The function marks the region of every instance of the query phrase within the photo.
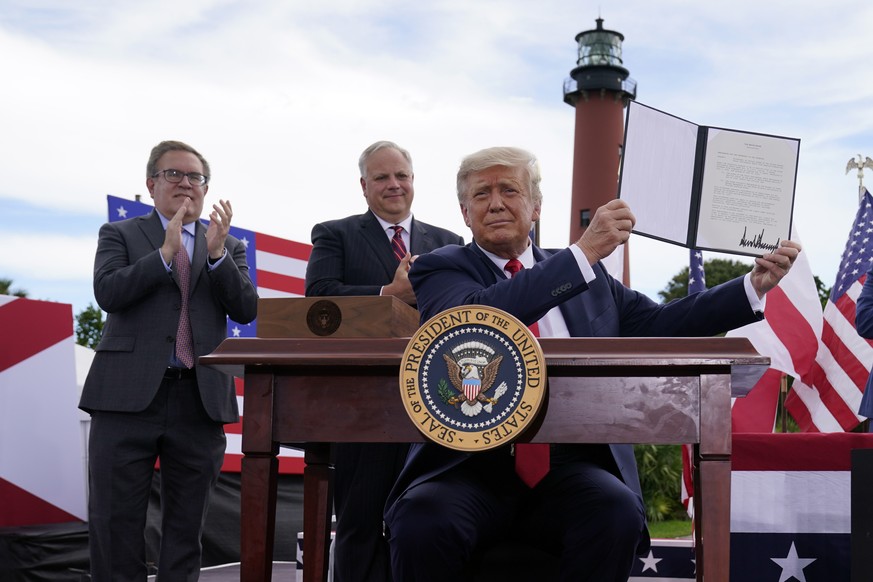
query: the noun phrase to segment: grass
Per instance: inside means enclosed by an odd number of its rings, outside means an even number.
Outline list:
[[[658,522],[649,522],[648,526],[652,538],[673,538],[686,537],[691,535],[692,522],[689,520],[666,520]]]

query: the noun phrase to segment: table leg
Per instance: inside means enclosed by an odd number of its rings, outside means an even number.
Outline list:
[[[303,582],[327,582],[329,559],[330,531],[333,494],[332,489],[333,484],[330,460],[331,445],[326,443],[309,443],[305,445],[304,492],[304,513]]]
[[[241,582],[261,582],[271,580],[275,525],[278,463],[276,457],[258,457],[246,456],[242,459],[241,476]]]
[[[271,580],[278,479],[278,444],[272,440],[273,374],[247,370],[245,380],[242,451],[244,455],[241,464],[241,508],[240,537],[241,567],[240,576],[241,582],[263,582]]]
[[[703,581],[705,576],[706,582],[729,582],[730,556],[730,495],[731,465],[729,459],[711,459],[701,458],[699,462],[699,469],[694,491],[695,503],[695,518],[697,553],[697,581]]]

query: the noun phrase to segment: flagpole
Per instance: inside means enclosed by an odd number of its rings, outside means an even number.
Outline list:
[[[857,169],[857,177],[859,181],[858,192],[858,200],[859,206],[862,202],[866,190],[863,183],[864,172],[862,171],[866,168],[873,170],[873,160],[868,156],[857,155],[857,161],[854,157],[849,160],[846,167],[846,175],[853,169]],[[870,419],[866,419],[860,423],[861,431],[865,433],[869,432],[870,423]]]
[[[861,203],[865,189],[863,183],[863,179],[864,175],[863,170],[866,168],[873,170],[873,160],[868,156],[863,156],[859,153],[856,160],[854,157],[849,160],[846,167],[846,175],[853,169],[857,169],[857,177],[859,181],[858,194],[858,202]]]
[[[785,400],[787,396],[788,388],[788,380],[787,375],[783,373],[780,380],[780,425],[782,434],[787,432],[787,424],[785,404]]]

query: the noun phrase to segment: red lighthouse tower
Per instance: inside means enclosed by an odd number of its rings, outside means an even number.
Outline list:
[[[578,63],[564,83],[564,102],[576,108],[575,121],[574,156],[569,241],[576,241],[587,227],[596,209],[617,196],[617,182],[624,130],[624,108],[636,95],[636,82],[629,77],[629,71],[622,66],[622,43],[624,36],[619,32],[603,29],[603,18],[596,18],[596,29],[580,32],[575,38],[578,44]],[[627,245],[625,245],[624,283],[629,285],[629,271],[627,267]]]

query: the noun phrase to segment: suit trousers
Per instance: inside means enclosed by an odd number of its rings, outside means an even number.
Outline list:
[[[92,412],[89,442],[89,539],[91,562],[91,579],[96,582],[146,581],[147,575],[144,535],[150,490],[156,460],[160,460],[161,482],[161,538],[157,580],[162,582],[195,581],[200,577],[201,535],[210,497],[222,465],[226,442],[223,426],[208,417],[202,405],[196,380],[192,379],[164,379],[154,399],[145,411],[134,413],[96,411]]]
[[[479,554],[486,548],[507,539],[520,540],[555,556],[559,559],[560,582],[624,582],[628,579],[645,526],[643,501],[614,474],[595,463],[584,461],[570,462],[553,468],[535,488],[529,490],[515,475],[509,455],[504,461],[492,453],[490,459],[473,458],[429,480],[408,489],[396,502],[388,514],[393,575],[395,580],[407,582],[470,581]]]
[[[390,570],[389,547],[383,535],[383,520],[384,502],[404,464],[409,444],[389,443],[340,443],[335,446],[335,481],[334,496],[337,519],[333,573],[334,582],[386,582],[391,580]]]

